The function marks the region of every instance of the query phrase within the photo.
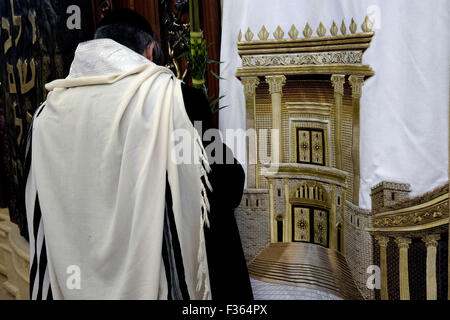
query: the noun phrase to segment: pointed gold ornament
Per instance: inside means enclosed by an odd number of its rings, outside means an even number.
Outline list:
[[[245,35],[246,42],[247,41],[249,42],[253,40],[254,35],[251,30],[250,27],[249,27]]]
[[[296,25],[292,25],[292,26],[288,34],[289,34],[290,38],[293,40],[297,40],[298,38],[299,32],[295,26]]]
[[[373,23],[368,17],[369,16],[366,16],[364,21],[361,27],[364,32],[371,32],[374,24]]]
[[[323,37],[327,34],[326,33],[327,30],[321,21],[320,24],[317,30],[316,31],[316,32],[319,37]]]
[[[337,36],[339,31],[337,26],[335,22],[333,21],[330,31],[330,32],[333,36]]]
[[[357,30],[357,26],[353,18],[352,19],[351,24],[349,28],[351,33],[354,34],[355,34]]]
[[[342,35],[346,35],[347,31],[347,28],[343,19],[340,30],[342,34]]]
[[[242,40],[242,30],[240,29],[238,36],[238,41],[241,42]]]
[[[259,31],[258,36],[260,40],[267,40],[270,34],[268,32],[264,25],[263,25],[262,29]]]
[[[274,38],[279,41],[282,40],[283,40],[284,35],[284,31],[282,30],[280,26],[279,25],[273,34]]]
[[[311,38],[311,37],[313,33],[313,31],[310,26],[309,23],[307,23],[303,31],[303,34],[305,38]]]

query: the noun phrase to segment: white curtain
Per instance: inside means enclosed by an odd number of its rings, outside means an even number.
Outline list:
[[[235,76],[236,70],[242,64],[237,52],[237,40],[240,29],[244,34],[249,26],[256,36],[263,24],[272,35],[278,25],[287,33],[293,23],[301,33],[307,21],[315,31],[321,21],[329,29],[334,19],[339,27],[343,18],[348,26],[353,17],[357,23],[359,32],[366,14],[375,24],[374,29],[376,33],[371,46],[364,55],[364,63],[370,65],[377,74],[364,85],[361,106],[361,207],[370,208],[370,188],[384,180],[408,183],[412,185],[413,195],[422,194],[448,181],[448,143],[450,56],[450,0],[313,0],[224,0],[221,60],[221,76],[225,78],[220,84],[221,95],[225,95],[220,106],[229,106],[220,112],[220,128],[224,134],[226,129],[245,129],[245,101],[242,86]],[[245,163],[245,142],[242,138],[236,147],[228,138],[227,143],[232,147],[241,162]]]

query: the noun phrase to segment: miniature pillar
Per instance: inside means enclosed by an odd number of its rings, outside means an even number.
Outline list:
[[[440,240],[440,235],[428,235],[421,239],[425,242],[427,250],[426,275],[427,296],[427,300],[437,300],[437,290],[436,267],[437,252],[438,242],[439,238]]]
[[[272,130],[271,139],[271,149],[272,163],[281,163],[283,155],[282,140],[282,119],[281,115],[282,103],[282,93],[283,86],[286,82],[286,77],[282,75],[276,76],[266,76],[266,81],[269,85],[269,90],[271,94],[272,102],[272,129],[279,132],[276,135]]]
[[[337,245],[336,224],[336,200],[337,202],[336,193],[336,187],[334,186],[333,185],[331,193],[331,197],[332,201],[331,200],[330,220],[330,239],[329,241],[330,245],[330,249],[334,249],[337,250]]]
[[[334,88],[335,108],[335,138],[336,160],[336,167],[341,170],[343,169],[342,150],[342,108],[344,91],[345,75],[332,75],[331,80]]]
[[[344,255],[346,255],[346,239],[345,241],[346,235],[346,202],[347,196],[345,188],[342,193],[341,206],[342,223],[341,228],[342,235],[341,236],[341,253]]]
[[[273,180],[268,179],[269,185],[269,196],[270,216],[270,229],[271,239],[271,243],[276,243],[277,241],[275,234],[276,235],[275,213],[274,200],[274,189]]]
[[[360,102],[362,94],[362,87],[364,83],[364,76],[355,76],[353,75],[349,77],[349,81],[352,88],[352,100],[353,110],[352,117],[353,121],[352,144],[353,179],[353,202],[355,205],[359,205],[360,176]]]
[[[387,248],[389,241],[389,237],[381,236],[376,236],[375,238],[377,241],[379,245],[380,249],[380,266],[381,276],[380,274],[381,280],[381,291],[380,289],[381,300],[389,300],[388,289],[387,268]]]
[[[246,143],[247,177],[247,189],[256,188],[257,186],[257,170],[256,166],[257,162],[257,140],[255,128],[255,103],[256,89],[260,82],[258,77],[244,77],[240,80],[244,86],[244,90],[246,102],[246,130],[252,129],[255,135],[253,139],[249,139]]]
[[[284,242],[290,242],[290,239],[292,239],[292,235],[291,235],[289,230],[293,229],[292,228],[288,227],[292,225],[292,218],[290,205],[289,200],[289,180],[287,179],[283,179],[284,186],[285,188],[284,193],[285,191],[285,209],[284,230]]]
[[[408,261],[408,250],[411,243],[411,239],[407,238],[400,237],[395,239],[399,249],[399,267],[400,289],[400,300],[410,300],[409,280]]]

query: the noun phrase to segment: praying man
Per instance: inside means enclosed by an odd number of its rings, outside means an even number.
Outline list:
[[[30,298],[35,300],[56,299],[166,299],[170,300],[231,299],[251,300],[253,295],[233,210],[241,201],[245,172],[218,137],[215,142],[225,159],[231,155],[232,163],[210,163],[210,157],[205,150],[209,143],[202,140],[203,131],[213,128],[208,102],[203,93],[184,84],[168,69],[163,67],[164,59],[160,45],[153,40],[150,23],[143,17],[128,8],[109,13],[98,26],[94,40],[78,45],[68,77],[47,84],[48,98],[34,113],[27,140],[25,201],[30,249]],[[190,161],[178,161],[175,132],[186,132],[182,151],[190,155]],[[192,124],[199,120],[203,126],[200,132]]]

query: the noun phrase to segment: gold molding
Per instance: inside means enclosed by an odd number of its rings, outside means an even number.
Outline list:
[[[334,65],[311,65],[289,66],[278,66],[258,67],[238,68],[236,75],[239,78],[253,76],[279,75],[283,75],[287,76],[292,75],[304,75],[319,74],[326,75],[335,74],[358,75],[364,76],[366,78],[373,76],[375,73],[369,65],[355,65],[338,64]]]
[[[449,224],[449,218],[445,218],[431,223],[421,225],[413,226],[396,227],[370,228],[366,228],[365,230],[372,233],[383,232],[405,232],[424,231],[430,229],[431,229]]]
[[[346,187],[346,183],[348,174],[345,172],[337,169],[326,167],[321,167],[312,165],[294,164],[279,164],[279,166],[274,168],[272,167],[263,167],[261,174],[269,179],[272,178],[279,177],[283,175],[303,175],[307,176],[318,177],[336,182],[341,185]]]
[[[410,207],[398,209],[396,210],[380,213],[375,215],[375,218],[380,217],[382,217],[390,215],[394,215],[402,213],[405,213],[421,209],[427,208],[445,201],[449,199],[449,194],[447,193],[436,198],[422,204]]]
[[[296,113],[315,114],[324,116],[328,118],[330,117],[331,113],[332,104],[312,102],[285,102],[286,110],[289,113]]]
[[[266,54],[285,52],[315,52],[337,50],[347,50],[351,49],[364,51],[369,48],[374,35],[373,31],[366,33],[345,35],[341,35],[330,37],[320,37],[296,39],[287,39],[277,40],[275,39],[242,41],[238,42],[238,51],[240,55],[256,54],[256,52],[261,51]],[[253,34],[249,28],[245,35],[246,39],[253,38]]]

